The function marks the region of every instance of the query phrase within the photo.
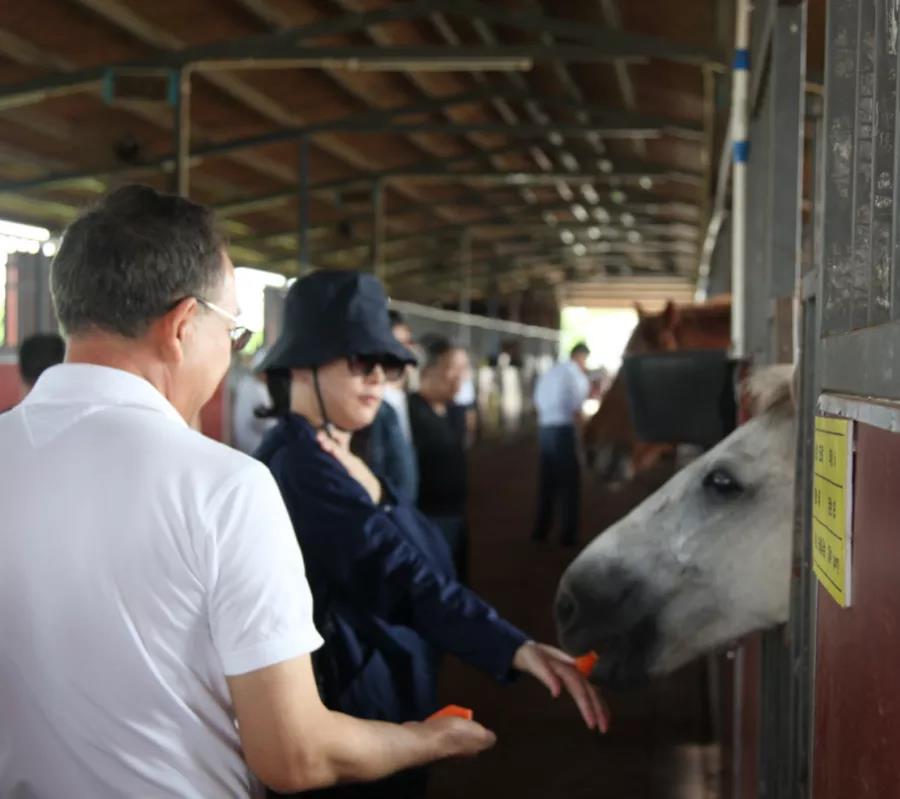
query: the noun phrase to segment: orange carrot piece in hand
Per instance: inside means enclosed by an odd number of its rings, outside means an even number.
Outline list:
[[[575,659],[575,665],[579,672],[586,678],[590,676],[599,659],[599,657],[596,652],[591,651]]]
[[[429,717],[429,720],[434,719],[448,717],[459,717],[470,721],[473,720],[474,714],[472,709],[467,708],[460,706],[451,704],[446,706]]]

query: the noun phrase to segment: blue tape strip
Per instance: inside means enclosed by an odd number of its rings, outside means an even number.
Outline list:
[[[734,55],[733,68],[737,70],[739,69],[750,70],[750,53],[748,49],[737,49]]]
[[[168,77],[167,86],[167,103],[174,108],[179,103],[180,85],[180,76],[178,70],[171,70]]]
[[[746,140],[738,141],[733,143],[733,159],[735,163],[747,163],[749,156],[750,143]]]

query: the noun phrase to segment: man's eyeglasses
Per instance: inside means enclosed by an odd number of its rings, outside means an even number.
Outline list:
[[[387,381],[394,382],[402,377],[405,367],[404,362],[391,356],[383,355],[354,355],[347,358],[349,369],[354,376],[368,377],[373,373],[376,367],[380,366]]]
[[[245,348],[253,335],[253,331],[242,325],[238,319],[229,312],[213,303],[199,297],[195,297],[198,303],[221,316],[234,325],[229,330],[232,351],[239,352]]]

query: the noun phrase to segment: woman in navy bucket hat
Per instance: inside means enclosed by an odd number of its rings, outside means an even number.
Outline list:
[[[355,272],[322,270],[293,283],[285,302],[282,332],[261,366],[268,376],[278,425],[268,433],[256,455],[271,469],[288,507],[307,567],[316,623],[326,643],[313,659],[322,699],[328,707],[359,717],[397,722],[422,720],[437,709],[436,683],[440,656],[449,652],[505,682],[520,672],[530,673],[557,695],[563,688],[573,695],[589,728],[606,726],[600,699],[563,652],[534,642],[470,590],[456,581],[450,554],[442,534],[402,496],[398,494],[349,450],[352,433],[371,424],[379,407],[385,378],[396,379],[406,364],[415,363],[414,355],[393,338],[384,289],[374,276]],[[408,772],[381,783],[338,787],[321,793],[333,797],[422,797],[425,790],[425,772]]]

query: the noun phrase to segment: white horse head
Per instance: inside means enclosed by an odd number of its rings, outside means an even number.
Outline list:
[[[594,649],[600,656],[596,676],[612,683],[626,683],[669,672],[690,660],[750,632],[783,623],[788,619],[795,447],[790,367],[771,367],[755,373],[748,384],[757,415],[679,473],[650,498],[592,542],[567,569],[560,583],[555,607],[561,644],[576,655]]]

